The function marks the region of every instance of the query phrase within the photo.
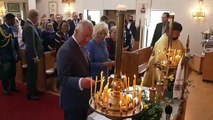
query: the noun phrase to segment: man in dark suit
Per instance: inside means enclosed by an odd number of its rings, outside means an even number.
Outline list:
[[[128,46],[128,51],[130,51],[133,46],[133,44],[132,44],[135,39],[136,35],[136,28],[135,24],[133,20],[133,16],[129,16],[129,19],[127,24],[126,35],[130,36],[128,37],[130,38],[126,39],[126,46]]]
[[[5,22],[4,24],[0,26],[0,72],[2,81],[3,89],[5,95],[9,95],[10,94],[10,90],[15,92],[19,92],[19,91],[16,86],[15,82],[16,70],[16,62],[18,59],[19,53],[19,45],[17,39],[14,38],[11,28],[15,23],[15,15],[8,13],[5,17]]]
[[[96,24],[95,21],[92,20],[90,15],[88,15],[87,19],[92,22],[93,26],[97,25]]]
[[[72,15],[72,21],[71,19],[67,20],[68,23],[70,28],[68,32],[69,37],[71,37],[73,34],[76,26],[79,21],[78,18],[78,13],[77,12],[73,12]]]
[[[168,12],[164,12],[161,18],[162,22],[157,24],[155,29],[151,44],[151,47],[154,47],[155,43],[158,41],[161,36],[161,35],[165,33],[169,25],[168,18],[169,20],[169,13]]]
[[[23,19],[22,21],[21,14],[17,14],[17,17],[20,25],[23,29],[23,27],[25,23],[25,21]]]
[[[27,82],[28,92],[27,98],[31,100],[35,100],[39,98],[39,93],[36,86],[37,76],[38,68],[38,64],[39,60],[42,56],[43,53],[42,48],[42,42],[39,35],[38,30],[37,30],[35,25],[37,25],[38,21],[38,11],[33,9],[29,11],[28,15],[28,19],[27,19],[23,29],[23,37],[25,41],[26,45],[25,51],[27,64],[27,71],[26,78]]]
[[[57,27],[58,29],[58,23],[55,19],[55,15],[54,14],[50,14],[50,18],[47,20],[53,23],[54,32],[55,30],[57,32],[58,31]]]
[[[61,46],[58,52],[57,57],[57,67],[58,73],[57,77],[60,82],[61,87],[60,100],[60,105],[64,111],[64,119],[67,120],[86,120],[87,116],[87,112],[89,105],[89,97],[90,99],[89,91],[90,83],[94,81],[89,77],[91,76],[90,65],[87,53],[84,47],[92,37],[93,30],[93,26],[91,22],[87,20],[83,20],[78,23],[74,32],[74,35]]]

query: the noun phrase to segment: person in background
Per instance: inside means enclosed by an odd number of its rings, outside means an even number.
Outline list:
[[[85,46],[88,51],[89,51],[90,61],[91,59],[91,64],[92,78],[95,79],[97,75],[99,79],[100,78],[100,74],[102,70],[105,77],[106,78],[108,78],[108,72],[109,68],[111,71],[113,64],[114,66],[114,61],[111,61],[109,58],[109,54],[107,48],[107,44],[105,40],[106,35],[107,37],[108,30],[108,26],[105,22],[101,22],[97,24],[94,27],[93,40],[92,38],[86,46]]]
[[[38,90],[36,85],[38,69],[38,63],[41,57],[43,56],[42,41],[40,37],[39,33],[36,27],[37,24],[38,26],[38,18],[39,14],[37,10],[33,9],[31,9],[28,13],[28,19],[27,19],[23,29],[23,39],[25,40],[26,46],[25,51],[27,66],[26,80],[27,84],[28,91],[27,98],[30,100],[38,100],[40,96],[41,93]]]
[[[152,80],[153,78],[156,82],[157,81],[161,80],[162,73],[158,68],[154,68],[153,65],[160,61],[167,60],[166,53],[165,53],[168,48],[168,42],[169,38],[168,37],[169,31],[167,27],[166,33],[164,33],[156,43],[153,49],[153,53],[149,60],[148,65],[147,71],[145,72],[143,82],[144,80],[144,86],[149,86],[149,88],[152,84]],[[174,22],[173,25],[173,31],[171,37],[172,35],[172,46],[173,47],[169,48],[174,50],[174,49],[178,51],[179,49],[180,53],[180,55],[181,57],[185,50],[180,40],[178,39],[182,30],[182,25],[180,23],[176,22]]]
[[[69,25],[67,21],[63,20],[62,20],[61,24],[59,26],[59,30],[56,34],[55,39],[55,43],[56,53],[58,50],[64,43],[66,41],[69,39],[68,33],[69,29]]]
[[[102,15],[104,16],[101,16],[100,20],[101,22],[105,22],[107,25],[109,21],[109,17],[106,15]]]
[[[38,27],[42,33],[45,29],[47,20],[47,18],[45,17],[41,17],[39,27]]]
[[[116,26],[116,23],[113,21],[109,21],[108,28],[110,30],[112,26]]]
[[[25,49],[25,45],[26,46],[24,42],[23,43],[22,35],[22,31],[23,31],[21,26],[20,25],[17,16],[15,19],[15,23],[14,27],[12,27],[13,34],[14,36],[17,40],[19,44],[19,48],[21,49]]]
[[[95,21],[92,20],[90,15],[88,15],[87,19],[92,22],[93,26],[97,25],[96,24]]]
[[[55,20],[55,18],[54,14],[50,14],[50,18],[47,20],[53,23],[54,31],[59,31],[57,30],[58,24]]]
[[[23,19],[22,21],[21,14],[17,14],[18,21],[20,26],[21,26],[22,29],[24,25],[25,23],[25,21]]]
[[[130,43],[129,47],[130,51],[132,47],[133,48],[134,43],[136,35],[136,28],[135,23],[133,19],[133,16],[129,16],[129,18],[127,24],[127,28],[126,32],[129,32],[125,34],[131,35],[130,36],[131,38],[130,39]]]
[[[87,118],[87,113],[89,106],[90,91],[90,87],[91,81],[93,85],[95,80],[91,79],[90,62],[86,52],[84,46],[91,39],[93,30],[93,26],[91,22],[87,20],[82,20],[77,24],[76,28],[72,37],[70,37],[68,41],[63,44],[59,50],[57,56],[57,67],[58,73],[57,77],[60,82],[61,87],[60,94],[60,105],[62,108],[64,112],[64,119],[67,120],[86,120]]]
[[[166,32],[166,28],[167,29],[169,25],[169,20],[168,22],[169,17],[169,13],[167,12],[165,12],[163,13],[161,18],[162,22],[157,24],[154,32],[151,44],[151,47],[154,47],[155,44],[162,35],[163,34]]]
[[[4,24],[0,26],[0,74],[2,81],[3,91],[5,95],[10,95],[10,92],[20,92],[20,91],[17,87],[15,82],[16,70],[16,62],[18,61],[19,55],[19,47],[17,39],[15,39],[13,35],[12,28],[15,24],[15,15],[8,13],[5,17],[5,22]]]
[[[109,53],[109,59],[113,61],[115,61],[115,57],[116,43],[116,33],[117,27],[116,26],[112,26],[110,30],[109,31],[109,37],[106,38],[107,45],[107,49]],[[114,67],[113,65],[112,70],[109,70],[109,75],[114,74]],[[126,49],[128,48],[123,48],[124,51],[128,50]]]
[[[73,12],[72,15],[72,20],[68,19],[70,20],[67,20],[68,24],[69,24],[69,28],[70,28],[68,32],[70,38],[73,34],[75,29],[75,28],[78,22],[79,22],[78,17],[78,13],[77,12]]]
[[[59,26],[61,23],[63,19],[63,15],[61,14],[57,14],[56,17],[56,22],[58,23],[57,30],[59,30]]]
[[[53,51],[55,47],[55,32],[53,27],[53,23],[49,21],[47,21],[46,24],[46,29],[41,33],[41,37],[43,41],[43,48],[44,52],[49,51]]]
[[[84,20],[83,19],[83,14],[81,13],[79,13],[79,16],[78,21]]]

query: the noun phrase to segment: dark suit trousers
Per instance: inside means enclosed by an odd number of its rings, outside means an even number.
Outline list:
[[[27,68],[26,79],[28,90],[28,95],[35,95],[37,91],[36,83],[37,79],[38,68],[38,64],[36,62],[35,64],[33,60],[27,60]]]
[[[87,118],[87,113],[88,109],[83,109],[77,108],[79,109],[68,110],[64,110],[64,120],[86,120]],[[75,103],[78,104],[82,104],[80,103]]]
[[[2,81],[2,85],[4,90],[9,90],[9,85],[10,87],[10,89],[16,89],[15,79],[16,73],[16,62],[5,62],[7,63],[2,63],[0,66],[1,75]]]

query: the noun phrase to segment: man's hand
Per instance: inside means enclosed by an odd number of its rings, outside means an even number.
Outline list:
[[[33,57],[34,63],[38,63],[39,61],[38,57],[35,57],[34,59]]]
[[[81,86],[83,89],[87,89],[90,88],[90,87],[91,81],[94,86],[95,83],[93,79],[89,77],[84,77],[86,78],[82,78],[81,82]]]

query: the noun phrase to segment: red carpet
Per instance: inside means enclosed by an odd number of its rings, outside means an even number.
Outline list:
[[[40,100],[34,101],[28,100],[26,97],[27,93],[26,90],[26,86],[22,84],[19,83],[17,84],[18,88],[22,91],[19,93],[14,93],[14,92],[9,96],[5,96],[3,93],[2,86],[0,83],[0,120],[63,120],[63,111],[60,109],[59,104],[59,97],[48,93],[44,93],[41,97]],[[1,80],[0,82],[1,84]]]

